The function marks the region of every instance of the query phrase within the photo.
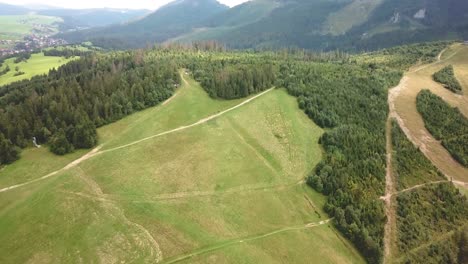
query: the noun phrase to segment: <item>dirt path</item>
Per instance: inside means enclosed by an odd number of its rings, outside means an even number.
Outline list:
[[[75,160],[68,164],[64,167],[63,168],[36,179],[19,184],[18,184],[0,189],[0,193],[10,190],[18,188],[36,182],[44,180],[53,176],[59,173],[67,170],[76,166],[82,162],[94,156],[99,150],[102,146],[103,145],[100,145],[81,157]]]
[[[208,253],[219,250],[236,245],[252,241],[257,240],[276,235],[281,233],[300,230],[308,229],[328,224],[333,218],[325,220],[318,222],[310,223],[302,225],[282,228],[268,233],[240,238],[223,242],[213,245],[198,249],[188,253],[182,255],[167,259],[164,263],[168,264],[175,263]]]
[[[427,182],[425,183],[416,185],[406,189],[398,191],[392,192],[393,193],[388,193],[384,196],[380,197],[380,199],[386,201],[391,200],[391,198],[400,194],[411,191],[416,189],[421,188],[428,185],[433,185],[438,184],[451,182],[447,180],[442,180],[440,181]]]
[[[423,89],[428,89],[442,98],[448,103],[453,106],[459,107],[462,113],[468,115],[468,96],[461,96],[453,93],[432,80],[432,74],[454,60],[460,63],[460,56],[466,56],[468,61],[468,48],[456,46],[452,54],[441,60],[430,64],[419,67],[406,73],[399,85],[389,91],[389,106],[393,116],[397,121],[407,137],[415,146],[419,148],[428,159],[445,175],[448,180],[452,179],[456,182],[468,182],[468,169],[457,162],[442,145],[440,142],[435,139],[425,127],[424,121],[416,108],[416,98],[419,92]],[[442,58],[442,53],[439,57]]]
[[[244,105],[269,92],[275,88],[271,88],[267,90],[248,99],[237,105],[225,110],[202,119],[194,123],[189,125],[183,126],[167,131],[154,135],[135,141],[121,146],[94,153],[94,156],[121,149],[135,145],[154,138],[160,137],[165,135],[170,134],[187,129],[198,126],[232,111]]]
[[[100,203],[104,211],[108,214],[115,218],[119,219],[129,227],[128,229],[133,231],[128,239],[132,241],[139,246],[140,249],[144,249],[149,251],[149,255],[145,262],[154,262],[159,263],[162,259],[162,252],[160,249],[159,245],[148,230],[139,224],[129,220],[126,216],[124,212],[114,201],[108,200],[104,198],[104,193],[100,187],[92,178],[87,176],[83,170],[78,166],[78,178],[82,181],[89,187],[88,190],[90,190]],[[141,256],[136,257],[141,259]]]
[[[67,193],[98,201],[122,201],[134,203],[155,203],[163,201],[175,200],[179,199],[200,198],[216,196],[233,195],[244,194],[248,193],[272,191],[279,191],[298,186],[305,184],[306,182],[304,179],[295,183],[288,184],[266,185],[262,184],[246,185],[219,191],[192,191],[168,193],[159,194],[154,196],[140,198],[136,197],[133,199],[128,197],[124,197],[117,195],[92,195],[79,192],[67,192]]]
[[[391,258],[394,248],[393,244],[396,239],[396,211],[395,202],[392,198],[391,194],[395,193],[396,189],[395,185],[395,181],[392,168],[392,156],[393,152],[392,143],[392,137],[391,133],[392,129],[392,118],[393,114],[391,109],[390,113],[386,123],[386,177],[385,175],[386,182],[385,194],[390,197],[384,200],[385,202],[385,213],[387,217],[387,221],[385,225],[384,234],[384,263],[388,263]]]
[[[260,93],[246,100],[241,103],[230,108],[202,119],[194,123],[189,125],[183,126],[148,137],[135,141],[131,143],[110,149],[100,151],[103,145],[97,147],[83,156],[76,160],[70,163],[61,169],[57,170],[39,178],[19,184],[18,184],[0,189],[0,193],[8,191],[14,189],[40,181],[44,180],[76,166],[84,161],[99,155],[109,152],[114,151],[138,144],[148,140],[166,135],[201,125],[209,121],[219,117],[240,107],[273,90],[275,88],[271,88]]]

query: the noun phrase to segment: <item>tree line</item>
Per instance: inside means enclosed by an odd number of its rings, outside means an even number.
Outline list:
[[[453,67],[452,65],[448,65],[439,71],[433,74],[433,77],[434,81],[441,83],[444,87],[455,93],[460,93],[462,92],[462,88],[455,76]]]
[[[31,145],[32,137],[36,137],[38,143],[49,143],[51,151],[57,154],[64,154],[80,148],[89,148],[95,145],[97,141],[96,128],[119,119],[136,111],[158,104],[171,96],[175,88],[180,82],[177,66],[170,61],[162,60],[157,64],[145,64],[136,52],[123,52],[106,55],[95,54],[67,64],[57,69],[51,70],[48,75],[38,76],[28,80],[14,83],[0,88],[0,145],[1,149],[0,160],[2,164],[11,162],[18,158],[19,149]]]
[[[47,56],[51,56],[64,57],[67,59],[71,57],[80,56],[80,57],[88,55],[93,52],[91,51],[84,51],[77,49],[65,48],[60,50],[58,49],[49,49],[43,50],[44,55]]]
[[[429,90],[422,90],[417,97],[417,109],[422,116],[426,127],[429,131],[437,140],[441,140],[443,146],[447,149],[454,159],[466,167],[468,167],[468,119],[462,114],[458,108],[453,108],[442,99],[436,95],[432,94]]]
[[[280,66],[281,83],[291,94],[298,97],[299,106],[316,124],[327,129],[320,141],[325,153],[322,160],[308,178],[308,184],[328,197],[325,207],[326,212],[335,218],[335,222],[339,230],[359,249],[369,262],[378,264],[382,260],[383,237],[385,218],[383,205],[378,198],[384,193],[385,179],[385,123],[388,112],[387,101],[387,88],[397,84],[401,76],[401,71],[386,68],[372,67],[365,65],[288,63]]]

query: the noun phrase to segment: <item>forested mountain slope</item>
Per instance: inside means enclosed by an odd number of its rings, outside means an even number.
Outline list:
[[[275,48],[296,46],[311,49],[347,49],[352,50],[375,49],[401,44],[431,40],[461,38],[468,36],[468,3],[463,0],[437,0],[433,1],[415,0],[253,0],[227,10],[213,0],[186,0],[174,2],[158,10],[146,19],[123,26],[118,26],[101,30],[80,32],[63,35],[70,41],[90,40],[109,47],[141,47],[150,42],[176,41],[187,42],[202,40],[216,40],[234,48]],[[111,42],[105,39],[119,40]],[[164,30],[160,27],[164,23]],[[194,5],[191,1],[199,3]]]
[[[201,25],[201,23],[210,17],[228,9],[228,7],[219,3],[215,0],[176,0],[164,6],[142,19],[129,24],[112,26],[101,29],[89,30],[68,33],[61,36],[72,42],[79,42],[84,40],[91,41],[96,45],[100,46],[116,48],[143,47],[149,43],[160,42],[190,32],[191,29]]]

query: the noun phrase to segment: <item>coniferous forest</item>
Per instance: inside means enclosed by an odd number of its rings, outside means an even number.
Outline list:
[[[97,141],[96,127],[115,121],[129,114],[157,104],[171,96],[175,88],[180,83],[177,65],[163,61],[159,64],[145,64],[141,53],[135,52],[123,52],[110,55],[93,55],[70,63],[55,70],[51,70],[47,76],[38,76],[29,81],[16,82],[0,88],[0,145],[2,149],[0,160],[3,164],[16,160],[19,156],[19,149],[31,145],[34,136],[39,144],[50,143],[50,151],[62,155],[81,148],[90,148],[96,145]]]

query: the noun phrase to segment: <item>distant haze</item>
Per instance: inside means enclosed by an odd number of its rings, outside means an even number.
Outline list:
[[[22,5],[28,8],[28,5],[33,6],[43,5],[48,6],[70,8],[78,9],[87,8],[105,8],[103,7],[112,8],[139,9],[151,9],[153,10],[172,1],[173,0],[134,0],[130,1],[126,0],[82,0],[78,1],[48,0],[33,1],[29,0],[0,0],[0,2],[6,3],[14,5]],[[218,0],[218,2],[222,3],[231,7],[243,3],[249,0]]]

